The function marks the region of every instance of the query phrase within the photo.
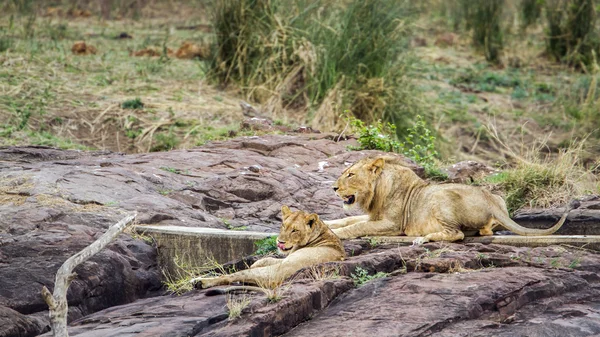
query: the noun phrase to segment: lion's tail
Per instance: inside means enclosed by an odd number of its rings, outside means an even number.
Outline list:
[[[212,296],[225,294],[233,292],[242,291],[248,291],[261,292],[267,295],[268,295],[269,290],[260,287],[252,286],[229,286],[231,287],[221,288],[217,288],[206,291],[205,296]]]
[[[502,226],[511,231],[517,234],[525,236],[539,236],[550,235],[554,233],[561,228],[565,221],[570,211],[579,207],[581,203],[577,200],[572,200],[560,219],[555,225],[547,229],[536,229],[526,228],[520,225],[515,222],[507,215],[503,213],[501,216],[498,216],[498,220],[502,223]]]

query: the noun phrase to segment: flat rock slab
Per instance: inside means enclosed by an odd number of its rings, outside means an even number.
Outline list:
[[[344,243],[350,256],[343,262],[331,263],[301,271],[288,283],[279,289],[282,298],[273,304],[262,294],[245,294],[205,297],[205,290],[194,290],[180,296],[171,295],[145,299],[97,312],[73,323],[69,335],[90,337],[103,336],[376,336],[588,336],[600,333],[600,255],[580,248],[556,246],[531,248],[489,244],[426,244],[420,247],[399,247],[395,244],[382,244],[375,246],[368,240],[353,240]],[[228,319],[228,302],[247,300],[247,305],[239,318]],[[368,280],[359,268],[371,275],[381,272],[385,277]]]
[[[553,245],[567,245],[586,248],[592,250],[600,251],[600,235],[559,235],[537,236],[501,235],[495,235],[491,236],[483,236],[465,237],[461,242],[467,243],[496,244],[502,244],[521,247],[541,247]],[[398,236],[372,237],[375,242],[390,243],[396,243],[400,245],[412,245],[412,242],[418,237]]]

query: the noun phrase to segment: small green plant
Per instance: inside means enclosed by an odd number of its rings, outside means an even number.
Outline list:
[[[562,264],[560,260],[560,257],[556,257],[550,260],[550,266],[557,269],[562,267]]]
[[[164,151],[169,151],[177,147],[180,143],[180,141],[174,133],[170,129],[168,133],[158,133],[154,135],[154,144],[149,151],[153,152]]]
[[[277,236],[271,236],[260,240],[257,240],[255,243],[256,248],[255,255],[266,255],[268,254],[277,252]]]
[[[581,265],[581,257],[577,257],[573,260],[572,260],[568,266],[569,269],[574,269]]]
[[[104,202],[104,206],[110,207],[118,205],[120,203],[117,201],[110,201],[105,203]]]
[[[122,103],[121,106],[124,109],[142,109],[144,108],[144,104],[141,100],[140,98],[134,98],[136,99],[127,100]]]
[[[371,238],[368,238],[368,242],[370,247],[373,248],[377,247],[380,243],[378,239],[373,237],[369,237]]]
[[[157,189],[158,193],[164,196],[166,196],[172,193],[174,191],[170,189]]]
[[[389,273],[379,272],[373,275],[369,275],[368,271],[364,269],[361,267],[356,267],[355,269],[355,273],[352,273],[351,276],[356,287],[359,287],[372,280],[375,279],[386,277],[387,277]]]
[[[177,169],[172,167],[164,166],[163,166],[159,169],[172,173],[176,174],[180,174],[183,172],[179,169]]]

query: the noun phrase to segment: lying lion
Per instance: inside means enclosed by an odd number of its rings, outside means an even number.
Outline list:
[[[389,156],[381,156],[373,158],[364,158],[345,170],[334,184],[333,189],[343,202],[346,209],[358,204],[368,215],[351,217],[325,222],[340,239],[348,239],[371,235],[396,235],[419,236],[413,243],[418,244],[431,241],[456,241],[464,238],[463,230],[477,230],[481,236],[493,235],[493,227],[500,226],[520,235],[549,235],[555,232],[563,225],[570,208],[563,214],[561,218],[553,227],[543,230],[524,228],[513,221],[509,216],[505,202],[502,198],[481,187],[459,184],[431,184],[421,179],[410,169],[403,165],[399,159]]]
[[[302,211],[293,212],[286,206],[282,206],[283,223],[277,241],[278,250],[288,256],[283,259],[268,257],[256,261],[249,269],[222,276],[206,278],[199,278],[195,280],[201,282],[202,288],[206,288],[238,282],[248,283],[270,288],[275,288],[284,280],[302,268],[322,263],[343,260],[345,256],[344,248],[340,240],[320,219],[317,214],[309,214]],[[248,290],[261,290],[251,287],[241,287]]]

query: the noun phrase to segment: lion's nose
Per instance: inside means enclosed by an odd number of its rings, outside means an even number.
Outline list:
[[[334,192],[338,190],[339,188],[335,186],[333,186],[333,188]]]

